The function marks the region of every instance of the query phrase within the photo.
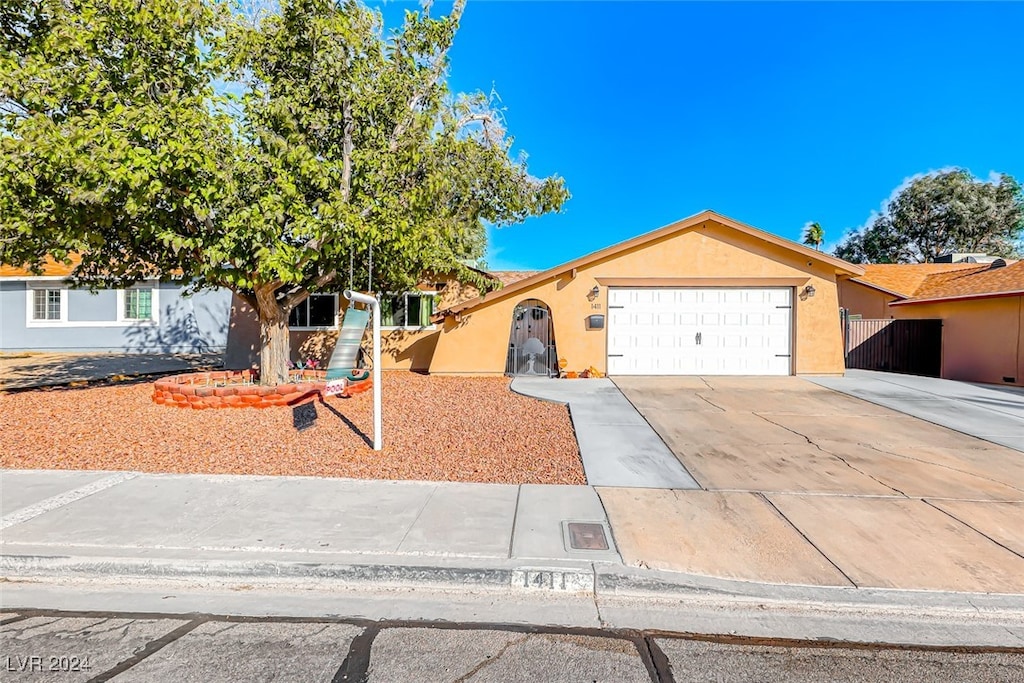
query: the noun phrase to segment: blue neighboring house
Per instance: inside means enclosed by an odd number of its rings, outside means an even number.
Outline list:
[[[40,276],[9,266],[0,266],[0,351],[103,352],[138,353],[182,353],[223,352],[227,345],[232,309],[232,293],[227,290],[207,290],[188,296],[184,296],[184,285],[171,282],[142,282],[128,289],[106,289],[96,292],[70,287],[66,280],[71,268],[57,263],[49,263]]]

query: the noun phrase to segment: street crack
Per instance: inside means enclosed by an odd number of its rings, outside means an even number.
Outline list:
[[[460,677],[454,680],[453,683],[464,683],[485,668],[492,665],[501,659],[511,647],[524,643],[529,638],[531,634],[524,634],[522,637],[508,641],[495,655],[480,662],[472,669]]]

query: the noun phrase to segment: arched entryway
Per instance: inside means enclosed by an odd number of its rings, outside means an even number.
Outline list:
[[[552,320],[548,306],[538,299],[527,299],[516,305],[513,312],[506,366],[506,374],[516,376],[553,376],[558,374],[557,358]]]

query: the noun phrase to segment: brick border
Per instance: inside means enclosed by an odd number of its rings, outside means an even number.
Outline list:
[[[326,384],[326,372],[314,370],[291,371],[290,377],[302,381],[273,386],[263,386],[246,382],[258,381],[258,374],[249,370],[239,371],[221,371],[189,373],[161,378],[154,383],[153,402],[160,405],[190,409],[265,408],[277,406],[292,406],[312,401],[321,396]]]

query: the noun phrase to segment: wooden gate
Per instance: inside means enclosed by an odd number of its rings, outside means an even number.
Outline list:
[[[935,319],[907,320],[879,319],[846,319],[845,331],[846,367],[936,377],[941,375],[942,347],[942,321]]]

